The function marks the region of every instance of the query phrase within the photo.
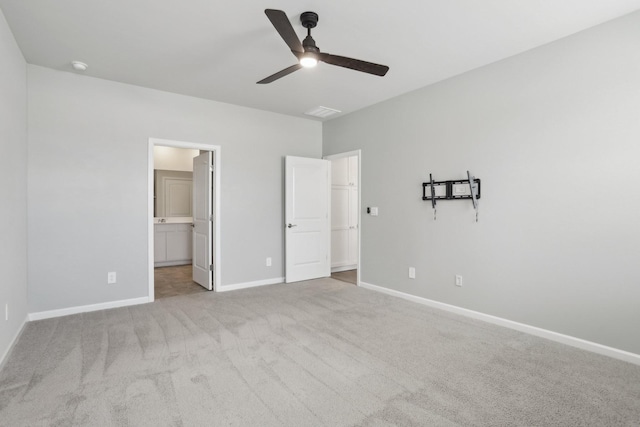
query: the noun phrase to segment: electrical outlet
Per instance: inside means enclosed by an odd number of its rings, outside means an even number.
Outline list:
[[[116,279],[116,272],[108,272],[107,283],[108,284],[115,284],[117,280]]]
[[[456,275],[455,278],[455,285],[459,287],[462,287],[462,276],[460,275]]]
[[[408,272],[408,277],[411,279],[415,279],[416,275],[415,268],[413,267],[409,267]]]
[[[272,259],[271,257],[267,257],[266,260],[266,265],[267,267],[271,267],[272,265]]]

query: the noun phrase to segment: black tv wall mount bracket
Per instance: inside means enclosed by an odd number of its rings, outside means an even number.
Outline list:
[[[423,190],[422,200],[431,200],[432,207],[434,211],[434,220],[436,220],[436,204],[437,200],[456,200],[471,199],[476,215],[476,223],[478,220],[478,201],[481,195],[481,180],[476,178],[467,171],[467,180],[434,181],[431,173],[429,182],[422,182]]]

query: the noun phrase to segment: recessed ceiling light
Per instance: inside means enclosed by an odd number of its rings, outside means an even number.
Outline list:
[[[339,110],[333,109],[328,107],[318,106],[304,113],[304,114],[312,116],[321,118],[325,118],[331,115],[336,114],[342,112]]]
[[[75,70],[80,71],[86,71],[86,70],[88,67],[89,66],[85,63],[78,61],[72,61],[72,65]]]

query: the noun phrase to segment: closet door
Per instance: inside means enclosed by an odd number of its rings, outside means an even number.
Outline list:
[[[348,259],[348,265],[357,265],[358,259],[358,230],[359,226],[358,221],[358,187],[351,187],[349,190],[349,206],[348,210],[349,220],[349,233],[347,245],[349,254]]]
[[[350,189],[349,208],[349,224],[350,228],[348,245],[349,249],[349,265],[357,265],[358,259],[358,230],[359,226],[358,203],[358,156],[352,156],[348,158],[348,172]]]
[[[358,164],[357,156],[351,156],[332,160],[332,240],[331,265],[333,269],[348,267],[356,268],[357,264],[358,210],[358,189],[357,184],[358,172],[357,168]]]
[[[340,267],[348,264],[350,256],[348,243],[351,230],[350,230],[348,210],[344,208],[349,205],[350,189],[337,186],[332,186],[332,210],[331,223],[332,227],[331,252],[331,268]]]

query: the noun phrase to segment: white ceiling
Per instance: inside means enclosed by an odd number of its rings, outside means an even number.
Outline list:
[[[290,0],[257,1],[181,0],[0,0],[0,6],[28,63],[71,72],[71,60],[80,60],[90,65],[86,75],[296,116],[319,105],[340,110],[345,114],[552,41],[640,9],[640,0],[409,0],[405,1],[377,0],[310,1]],[[309,10],[319,14],[319,24],[311,33],[322,51],[386,65],[391,69],[383,78],[321,63],[316,69],[300,70],[271,84],[257,85],[257,81],[295,63],[294,57],[264,14],[264,8],[283,9],[290,18],[298,35],[303,39],[305,32],[299,21],[300,13]]]

